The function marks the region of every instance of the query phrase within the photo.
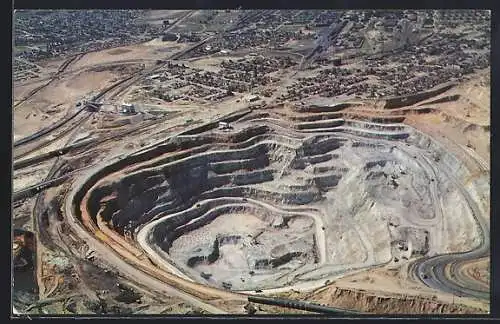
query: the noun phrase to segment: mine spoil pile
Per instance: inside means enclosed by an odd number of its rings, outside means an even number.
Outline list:
[[[452,292],[462,289],[472,279],[447,270],[452,261],[439,258],[443,254],[465,260],[481,257],[490,246],[485,236],[490,227],[485,220],[485,205],[477,202],[488,200],[485,176],[469,181],[470,171],[455,157],[429,137],[402,123],[405,112],[401,110],[402,119],[394,120],[391,109],[370,111],[370,105],[344,103],[336,106],[280,106],[273,112],[254,112],[232,123],[232,132],[224,132],[213,126],[199,127],[155,148],[153,154],[146,152],[127,157],[90,177],[73,198],[76,214],[92,233],[113,233],[113,240],[139,258],[146,257],[156,268],[175,274],[179,280],[177,288],[198,283],[221,290],[248,291],[305,285],[377,265],[394,265],[410,263],[413,275],[429,286]],[[462,312],[450,306],[419,304],[422,312]],[[430,282],[425,262],[419,265],[419,260],[432,260],[434,268],[445,269],[444,273]],[[415,311],[415,301],[408,301],[408,311]],[[480,295],[485,287],[476,287]],[[460,277],[455,283],[452,276]]]
[[[343,309],[352,309],[368,313],[381,314],[473,314],[482,314],[487,312],[477,308],[456,304],[446,304],[435,300],[418,297],[394,296],[393,297],[381,296],[361,290],[337,288],[329,288],[317,294],[309,300],[311,302],[325,304]],[[290,312],[290,310],[271,306],[262,306],[260,305],[256,307],[263,312],[277,313]],[[296,299],[300,298],[300,294],[290,293],[285,297]]]

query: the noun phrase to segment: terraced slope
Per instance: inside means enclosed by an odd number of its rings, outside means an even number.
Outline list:
[[[319,107],[276,107],[272,110],[252,112],[232,122],[233,128],[230,132],[219,131],[215,125],[207,125],[182,134],[161,145],[124,158],[80,180],[69,197],[74,209],[68,210],[80,221],[84,228],[148,274],[202,298],[216,297],[238,299],[239,295],[224,291],[278,290],[322,285],[326,280],[379,265],[409,263],[413,277],[434,288],[460,295],[489,298],[489,287],[470,274],[470,265],[489,254],[489,192],[488,173],[474,174],[459,159],[430,137],[403,123],[406,115],[432,112],[430,107],[412,107],[378,110],[366,105],[345,103],[340,105]]]

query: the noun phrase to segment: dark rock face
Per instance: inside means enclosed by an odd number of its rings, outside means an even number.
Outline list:
[[[301,256],[304,253],[300,252],[291,252],[283,255],[279,257],[270,259],[265,259],[257,260],[254,265],[255,269],[257,269],[276,268],[291,261],[294,258]]]
[[[216,238],[213,244],[212,252],[208,255],[204,256],[198,256],[192,257],[188,260],[187,264],[189,267],[193,267],[201,263],[205,263],[210,264],[215,262],[219,258],[220,254],[220,246],[226,244],[234,244],[241,240],[241,237],[237,235],[233,235],[231,236],[220,236]]]
[[[336,186],[342,177],[343,176],[335,174],[333,175],[319,176],[314,178],[315,185],[320,189],[324,189]]]
[[[393,109],[405,106],[408,106],[433,97],[448,90],[457,84],[448,84],[438,87],[435,89],[422,92],[412,95],[397,97],[391,98],[386,100],[385,109]]]
[[[110,224],[118,233],[131,232],[139,225],[150,221],[159,214],[172,213],[188,208],[197,200],[221,197],[254,196],[294,204],[305,204],[320,198],[314,191],[300,191],[291,193],[276,193],[249,186],[273,180],[275,171],[270,168],[270,146],[266,144],[249,142],[243,145],[244,141],[255,136],[259,136],[268,129],[264,127],[253,127],[231,139],[239,143],[241,148],[227,151],[203,152],[194,155],[182,156],[182,163],[165,158],[159,162],[153,162],[148,169],[133,171],[119,181],[103,185],[92,191],[88,204],[89,213],[94,217],[100,212],[102,219]],[[343,141],[326,137],[322,137],[309,143],[305,143],[296,153],[296,157],[292,164],[299,167],[306,162],[319,162],[332,157],[328,152],[341,146]],[[196,136],[181,137],[174,143],[170,143],[171,149],[189,149],[200,144],[195,141]],[[339,176],[318,176],[314,180],[319,187],[334,186]],[[168,242],[162,229],[156,233],[160,242]],[[206,138],[200,142],[207,142]]]

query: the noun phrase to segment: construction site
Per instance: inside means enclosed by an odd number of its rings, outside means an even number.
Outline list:
[[[14,33],[19,44],[13,86],[12,303],[14,316],[96,314],[109,316],[128,314],[303,314],[326,313],[338,316],[400,314],[489,314],[490,306],[490,11],[478,10],[182,10],[59,12],[22,11]],[[82,28],[82,41],[57,31],[70,19],[82,19],[82,27],[94,15],[117,30],[126,25],[131,30],[124,39],[106,43],[113,33],[108,28],[95,40]],[[54,48],[51,52],[40,49],[44,41]],[[38,15],[46,24],[37,28]]]

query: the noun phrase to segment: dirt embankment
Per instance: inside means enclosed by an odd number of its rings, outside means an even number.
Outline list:
[[[361,290],[349,289],[334,287],[326,287],[310,296],[306,296],[302,293],[294,292],[290,293],[286,293],[286,296],[280,296],[288,299],[305,300],[315,303],[323,304],[334,307],[358,311],[371,314],[486,314],[487,312],[483,310],[459,304],[444,303],[431,299],[413,296],[382,296]],[[291,309],[286,309],[270,306],[258,306],[261,310],[271,313],[281,313],[296,312]]]

